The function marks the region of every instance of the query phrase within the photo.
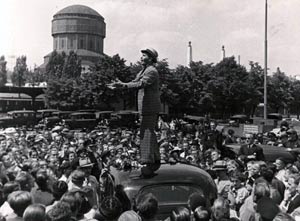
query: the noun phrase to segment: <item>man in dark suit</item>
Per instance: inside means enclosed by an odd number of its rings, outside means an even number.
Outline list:
[[[264,155],[263,150],[260,146],[255,143],[255,138],[254,140],[253,134],[246,134],[246,144],[245,144],[240,147],[239,154],[239,158],[243,161],[247,163],[247,162],[252,160],[263,161],[265,160],[265,156]]]
[[[143,68],[137,75],[135,79],[130,82],[126,83],[122,82],[118,80],[107,86],[113,89],[116,88],[127,88],[138,89],[138,109],[140,114],[141,120],[140,133],[141,145],[141,164],[147,165],[142,168],[143,175],[153,174],[153,172],[159,168],[160,162],[160,158],[159,149],[155,132],[155,127],[157,126],[158,118],[158,114],[160,111],[161,106],[160,102],[159,75],[155,65],[158,55],[157,51],[151,48],[146,48],[148,49],[141,50],[142,54],[141,61]]]

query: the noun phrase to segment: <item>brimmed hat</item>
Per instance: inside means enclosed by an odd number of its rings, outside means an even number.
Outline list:
[[[142,218],[135,212],[136,211],[131,210],[123,212],[119,218],[118,217],[118,221],[142,221]]]
[[[89,157],[84,157],[86,158],[80,158],[79,161],[79,167],[82,168],[91,167],[95,164],[93,163],[92,163]]]
[[[57,132],[62,130],[64,128],[61,126],[56,126],[50,131],[53,132]]]
[[[147,54],[152,58],[154,62],[157,62],[158,53],[157,52],[155,49],[148,47],[150,48],[142,49],[141,51],[142,53],[146,53]]]
[[[170,152],[170,153],[179,152],[180,153],[181,152],[181,148],[180,148],[177,146],[175,146]]]
[[[5,134],[13,134],[17,132],[17,131],[14,127],[10,127],[5,129]]]
[[[213,167],[212,169],[216,171],[220,171],[228,169],[227,168],[227,166],[226,161],[222,160],[217,160],[213,166]]]

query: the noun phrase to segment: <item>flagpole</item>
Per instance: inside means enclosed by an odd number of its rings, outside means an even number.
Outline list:
[[[267,9],[268,5],[267,0],[265,2],[265,36],[264,53],[264,120],[268,119],[267,118],[267,57],[267,38]]]

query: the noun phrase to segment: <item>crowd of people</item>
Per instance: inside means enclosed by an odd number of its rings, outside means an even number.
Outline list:
[[[107,192],[105,185],[111,166],[121,170],[133,170],[141,168],[140,159],[140,147],[139,130],[128,128],[117,128],[113,129],[103,123],[91,131],[79,131],[69,130],[65,125],[58,125],[52,128],[3,128],[0,132],[0,209],[1,219],[9,221],[22,220],[28,221],[107,220],[156,220],[159,202],[153,194],[140,195],[133,206],[120,185],[116,187],[113,194]],[[300,220],[300,161],[297,150],[299,141],[296,131],[290,128],[286,122],[281,124],[280,134],[246,134],[241,137],[236,137],[233,130],[222,131],[217,129],[217,123],[213,121],[186,125],[180,120],[167,122],[160,118],[156,130],[156,135],[158,140],[161,163],[175,164],[180,163],[193,165],[207,171],[215,181],[218,192],[218,196],[212,205],[207,205],[206,200],[200,193],[195,193],[190,196],[186,207],[179,207],[170,213],[167,219],[172,221],[199,220],[211,220],[215,221],[228,220]],[[280,157],[274,162],[267,162],[260,144],[268,144],[294,150],[295,161],[291,163]],[[239,153],[235,153],[225,146],[234,143],[241,145]]]

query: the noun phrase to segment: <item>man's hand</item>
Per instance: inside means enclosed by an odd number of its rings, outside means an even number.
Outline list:
[[[118,79],[115,79],[117,80],[109,84],[107,84],[107,87],[113,90],[119,88],[123,88],[124,87],[124,83]]]

